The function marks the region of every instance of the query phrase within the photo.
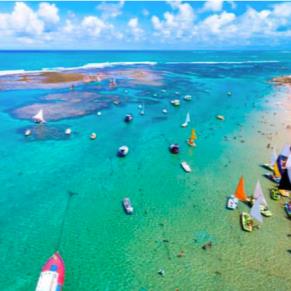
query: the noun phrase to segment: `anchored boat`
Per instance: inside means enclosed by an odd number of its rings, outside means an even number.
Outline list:
[[[127,198],[124,198],[122,202],[123,206],[124,209],[127,214],[132,214],[134,210],[131,203],[130,199],[126,197]]]
[[[260,183],[258,179],[254,192],[253,197],[251,200],[251,204],[254,205],[256,200],[257,200],[261,197],[260,211],[262,215],[268,217],[272,216],[272,212],[269,210],[267,202],[263,193],[263,191]]]
[[[64,284],[65,272],[65,268],[64,263],[62,258],[58,252],[55,252],[52,257],[50,257],[43,267],[37,283],[36,291],[61,291]]]
[[[124,157],[128,154],[129,150],[129,149],[128,147],[124,145],[125,146],[121,146],[118,150],[117,155],[120,157]]]
[[[169,147],[170,152],[174,154],[178,154],[180,149],[178,144],[171,144]]]
[[[124,119],[124,122],[128,123],[132,121],[133,120],[133,116],[131,114],[127,114]]]
[[[180,100],[178,99],[174,99],[170,101],[172,105],[176,107],[180,106]]]
[[[182,161],[184,162],[181,162],[181,165],[185,172],[190,173],[192,171],[190,166],[189,165],[186,161]]]

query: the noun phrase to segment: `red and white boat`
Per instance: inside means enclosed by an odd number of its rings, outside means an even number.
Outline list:
[[[43,267],[37,284],[36,291],[61,291],[64,284],[65,270],[65,268],[64,263],[62,258],[58,252],[57,252],[53,254],[53,256],[49,258]]]

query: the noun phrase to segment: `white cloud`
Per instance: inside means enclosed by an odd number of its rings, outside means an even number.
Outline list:
[[[100,35],[103,30],[108,29],[108,27],[100,18],[93,16],[85,16],[81,23],[81,28],[83,28],[86,33],[87,31],[87,34],[94,37],[98,37]]]
[[[97,10],[101,11],[101,18],[104,19],[115,18],[120,15],[122,14],[122,10],[124,5],[124,1],[120,1],[117,3],[109,3],[103,2],[97,6]]]
[[[164,19],[161,20],[158,16],[152,16],[151,20],[153,27],[157,34],[162,36],[165,38],[176,37],[180,38],[184,36],[188,36],[192,34],[191,30],[193,27],[193,23],[195,16],[193,9],[191,5],[187,3],[183,3],[179,1],[172,2],[168,2],[172,9],[172,12],[167,12],[163,13]]]
[[[210,11],[218,12],[222,10],[223,6],[223,4],[224,0],[210,0],[206,1],[202,9],[202,10],[207,11],[209,10]]]
[[[130,29],[131,33],[133,36],[135,40],[139,40],[141,39],[144,32],[139,26],[139,21],[137,17],[133,17],[135,18],[131,18],[128,22],[128,26]]]
[[[58,9],[55,4],[44,3],[40,3],[39,6],[39,10],[38,8],[37,14],[41,20],[42,19],[47,25],[56,24],[60,21],[60,18],[58,14]]]

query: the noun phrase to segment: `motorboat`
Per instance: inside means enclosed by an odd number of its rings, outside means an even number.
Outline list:
[[[53,254],[53,256],[49,258],[43,267],[40,275],[38,281],[36,288],[36,291],[61,291],[64,284],[65,274],[65,267],[64,262],[62,258],[58,252],[57,252]]]
[[[174,99],[170,101],[172,105],[176,107],[180,106],[180,100],[178,99]]]
[[[90,138],[91,140],[95,140],[97,136],[95,132],[94,132],[90,134]]]
[[[162,113],[167,114],[168,112],[168,111],[165,107],[163,110],[162,108]]]
[[[178,154],[180,149],[178,144],[171,144],[169,147],[170,152],[174,154]]]
[[[119,148],[117,154],[119,157],[124,157],[128,154],[129,150],[130,149],[126,146],[124,145],[120,147]]]
[[[225,120],[225,117],[222,115],[216,115],[216,119],[223,121]]]
[[[124,118],[124,122],[128,123],[132,121],[133,120],[133,116],[131,114],[127,114]]]
[[[124,210],[126,213],[127,214],[132,214],[134,210],[134,209],[129,198],[127,198],[127,197],[123,199],[122,203]]]
[[[72,131],[71,128],[67,128],[65,131],[66,136],[67,135],[71,135]]]
[[[190,166],[189,165],[186,161],[182,161],[181,164],[181,165],[185,172],[190,173],[192,171]]]
[[[32,133],[33,132],[29,129],[26,129],[24,135],[26,136],[30,136]]]
[[[190,95],[185,95],[183,99],[186,101],[191,101],[192,100],[192,96]]]

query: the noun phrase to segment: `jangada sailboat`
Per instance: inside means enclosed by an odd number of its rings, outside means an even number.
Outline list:
[[[43,110],[41,109],[40,109],[37,114],[35,114],[32,118],[34,122],[39,123],[44,123],[45,121],[43,114]]]
[[[261,210],[260,208],[262,201],[262,196],[260,196],[255,202],[251,209],[250,214],[246,212],[242,212],[241,215],[241,222],[243,230],[249,232],[253,231],[254,223],[254,222],[253,218],[260,222],[261,223],[263,223],[263,218],[261,214]]]
[[[188,140],[187,141],[188,145],[192,147],[195,147],[196,145],[195,141],[197,138],[196,133],[194,129],[192,129],[191,134]]]
[[[269,210],[267,202],[263,193],[263,191],[260,183],[258,179],[256,186],[254,190],[253,199],[252,197],[251,203],[254,205],[257,200],[261,197],[260,211],[262,215],[268,217],[272,216],[272,212]]]
[[[245,178],[241,177],[237,186],[235,193],[228,198],[226,207],[233,210],[237,208],[239,200],[242,201],[249,201],[249,199],[246,194],[244,188],[244,179]]]
[[[279,183],[280,183],[281,178],[281,174],[279,168],[279,162],[280,164],[279,157],[275,163],[274,163],[272,171],[274,172],[270,173],[265,173],[264,176],[273,182],[278,184]]]
[[[53,254],[53,256],[49,258],[43,267],[37,284],[36,291],[61,291],[64,283],[65,272],[65,268],[64,263],[62,258],[58,252],[57,252]]]
[[[273,171],[273,168],[278,158],[278,156],[275,149],[274,148],[271,158],[270,163],[266,163],[262,165],[262,166],[268,170]]]
[[[185,122],[182,124],[181,123],[181,127],[185,127],[183,128],[187,127],[191,120],[190,117],[190,113],[188,112],[186,116]]]
[[[290,154],[286,163],[286,169],[284,169],[278,188],[281,196],[289,197],[291,193],[291,156]]]

